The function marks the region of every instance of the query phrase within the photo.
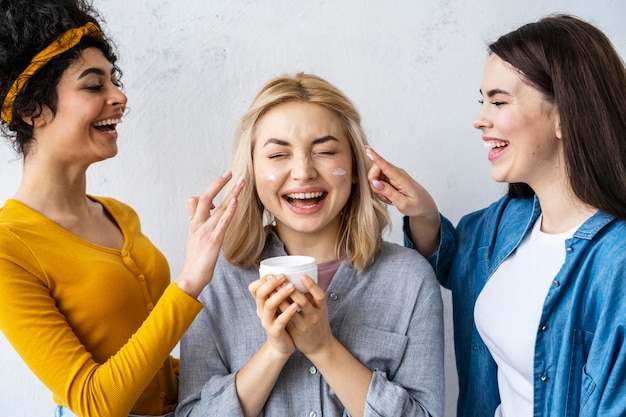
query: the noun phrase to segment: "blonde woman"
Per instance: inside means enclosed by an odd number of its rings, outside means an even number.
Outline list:
[[[382,234],[389,221],[385,207],[370,189],[367,176],[371,163],[365,152],[367,142],[356,108],[344,94],[326,81],[312,74],[276,77],[262,87],[243,116],[235,136],[232,161],[233,175],[243,177],[249,186],[241,192],[233,223],[241,225],[227,232],[213,281],[199,297],[205,306],[181,341],[181,388],[177,416],[214,415],[243,416],[441,416],[443,411],[443,339],[441,294],[430,265],[419,253],[382,240]],[[262,259],[286,254],[314,256],[318,264],[318,284],[306,275],[300,279],[308,292],[299,292],[283,275],[259,277],[258,266]]]

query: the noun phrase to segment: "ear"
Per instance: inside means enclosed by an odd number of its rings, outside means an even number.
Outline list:
[[[562,140],[563,138],[560,122],[560,117],[558,113],[557,114],[555,118],[555,134],[558,139]]]
[[[46,105],[42,106],[38,104],[33,112],[28,114],[23,114],[21,117],[23,121],[34,128],[39,128],[44,126],[50,121],[54,118],[51,110]]]

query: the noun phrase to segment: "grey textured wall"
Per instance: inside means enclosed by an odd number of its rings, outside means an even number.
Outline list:
[[[373,148],[405,169],[432,191],[442,211],[455,222],[463,214],[485,205],[501,194],[505,188],[491,181],[489,163],[478,132],[470,124],[478,108],[478,91],[486,55],[486,43],[526,22],[554,12],[569,12],[591,21],[606,32],[622,55],[626,56],[626,3],[620,0],[531,0],[522,2],[510,0],[398,0],[391,2],[356,0],[325,1],[321,0],[217,0],[94,0],[107,21],[106,26],[119,47],[130,111],[120,128],[119,155],[90,169],[88,192],[116,197],[132,205],[140,215],[145,233],[166,253],[174,276],[182,266],[186,237],[186,198],[201,191],[215,177],[228,168],[230,145],[236,122],[257,90],[270,76],[301,71],[312,72],[327,78],[349,95],[360,109]],[[51,416],[53,406],[49,392],[34,377],[2,336],[0,336],[0,402],[3,416]],[[21,164],[8,145],[0,148],[0,203],[13,195],[20,178]],[[447,415],[452,417],[457,393],[450,323],[449,294],[445,293],[447,322]],[[387,239],[401,243],[400,216],[393,211],[394,226]]]

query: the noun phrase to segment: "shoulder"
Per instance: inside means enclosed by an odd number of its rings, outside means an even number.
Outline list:
[[[623,243],[626,239],[626,220],[614,218],[613,216],[598,212],[575,232],[574,237],[589,241],[594,254],[599,259],[603,258],[607,261],[606,268],[626,263],[626,251],[623,250]]]
[[[500,233],[520,229],[525,227],[533,216],[538,216],[540,209],[538,200],[531,198],[512,198],[506,195],[484,208],[470,213],[462,217],[456,228],[457,235],[461,240],[466,239],[470,241],[477,239],[482,235],[494,236]],[[503,226],[506,230],[502,230]],[[476,232],[480,230],[480,234]]]
[[[8,199],[0,209],[0,226],[9,227],[14,225],[16,226],[20,224],[28,224],[41,217],[39,214],[27,206],[18,201],[13,199]]]
[[[474,211],[463,216],[460,221],[459,225],[466,223],[472,223],[486,219],[500,218],[504,213],[523,212],[532,212],[534,199],[532,198],[512,198],[506,195],[484,208]]]
[[[247,288],[249,283],[258,278],[259,272],[255,267],[244,267],[230,263],[225,257],[223,253],[220,253],[216,265],[211,283],[204,288],[203,293],[206,293],[205,296],[220,297],[225,293],[235,295],[248,292]]]
[[[392,277],[397,276],[414,276],[418,278],[418,281],[427,281],[431,280],[435,283],[434,273],[433,269],[429,262],[417,251],[391,242],[384,241],[375,257],[374,261],[364,272]]]
[[[51,232],[49,220],[34,210],[18,201],[10,199],[6,201],[4,206],[0,210],[0,244],[2,247],[2,253],[15,251],[24,246],[26,241],[33,239],[44,239],[49,237]]]
[[[441,299],[440,287],[431,264],[420,254],[415,250],[404,247],[397,244],[384,241],[376,256],[373,263],[362,272],[362,279],[367,280],[369,289],[378,289],[381,293],[398,299],[411,300],[415,303],[419,300],[440,303]]]
[[[374,264],[381,266],[392,263],[400,266],[404,265],[415,266],[425,263],[428,264],[424,257],[417,251],[388,241],[383,241],[381,247],[376,255],[375,262]]]

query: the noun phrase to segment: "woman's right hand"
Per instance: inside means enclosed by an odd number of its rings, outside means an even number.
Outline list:
[[[240,178],[229,194],[219,206],[215,208],[213,201],[232,177],[232,173],[228,172],[219,177],[198,197],[191,197],[188,202],[188,212],[190,220],[186,256],[181,272],[175,282],[180,288],[196,299],[204,287],[212,280],[215,267],[221,248],[224,236],[234,215],[237,205],[237,199],[244,185],[244,179]]]
[[[267,339],[259,349],[235,375],[236,390],[241,408],[245,417],[257,416],[261,413],[266,402],[275,385],[286,362],[295,350],[295,346],[285,328],[297,310],[297,306],[290,301],[290,295],[294,292],[295,288],[293,284],[287,281],[285,275],[266,275],[248,285],[249,291],[255,299],[256,305],[256,312],[267,335]]]
[[[291,302],[290,297],[293,293],[295,289],[294,284],[288,281],[284,275],[273,275],[269,274],[249,284],[249,290],[256,302],[256,313],[260,320],[261,324],[267,335],[267,344],[280,355],[290,356],[295,350],[295,345],[290,336],[286,331],[286,327],[293,316],[297,313],[298,307],[295,303]]]
[[[393,205],[403,214],[409,217],[411,240],[418,251],[425,256],[429,256],[437,250],[439,245],[441,221],[436,203],[428,191],[410,176],[406,171],[395,166],[384,159],[368,146],[366,152],[374,164],[368,173],[371,189],[383,202]]]

